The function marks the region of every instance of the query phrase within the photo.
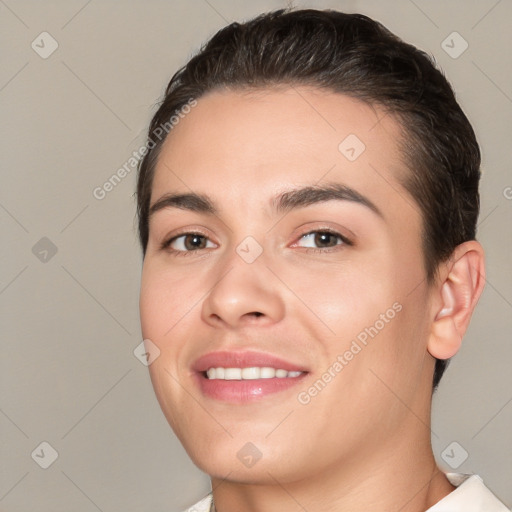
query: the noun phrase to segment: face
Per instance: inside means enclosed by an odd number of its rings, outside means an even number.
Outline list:
[[[165,416],[195,463],[211,476],[246,482],[292,482],[336,468],[349,468],[390,455],[404,436],[425,435],[434,361],[426,349],[429,324],[429,298],[421,246],[421,217],[418,207],[398,181],[408,171],[398,150],[400,127],[390,115],[343,95],[304,87],[254,91],[214,91],[199,99],[197,105],[175,126],[162,147],[153,182],[148,244],[143,269],[140,303],[142,330],[150,352],[160,355],[149,366],[155,392]]]

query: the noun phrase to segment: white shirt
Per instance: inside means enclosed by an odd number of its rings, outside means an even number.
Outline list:
[[[511,512],[485,485],[482,479],[476,475],[464,475],[452,473],[445,474],[449,481],[457,488],[425,512]]]
[[[447,479],[457,488],[425,512],[511,512],[484,484],[482,479],[476,475],[464,475],[452,473],[447,473]],[[209,495],[184,512],[209,512],[214,510],[212,506],[212,494]]]

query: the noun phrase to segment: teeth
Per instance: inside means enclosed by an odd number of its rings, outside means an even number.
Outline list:
[[[260,369],[256,367],[251,367],[249,368],[245,368],[241,370],[241,377],[245,380],[257,379],[260,378]],[[216,370],[217,376],[217,378],[221,378],[218,375],[218,370],[222,370],[222,368],[220,368]]]
[[[237,368],[227,368],[219,367],[217,368],[210,368],[206,371],[208,379],[231,380],[252,380],[259,379],[282,378],[295,378],[300,376],[304,372],[298,371],[287,371],[283,369],[277,369],[270,367],[259,367]]]
[[[260,378],[265,379],[270,378],[274,378],[276,375],[276,371],[274,368],[266,367],[262,367],[260,370]]]
[[[224,371],[224,379],[227,380],[240,380],[242,377],[242,370],[239,368],[226,368]]]

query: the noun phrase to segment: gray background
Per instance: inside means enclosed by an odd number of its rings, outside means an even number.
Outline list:
[[[134,170],[101,201],[94,198],[92,190],[105,182],[144,141],[144,131],[169,78],[206,39],[229,21],[245,19],[266,10],[286,6],[286,2],[209,0],[171,1],[54,1],[0,0],[2,157],[0,216],[2,228],[0,291],[2,353],[0,411],[1,450],[0,501],[1,511],[180,511],[208,491],[208,479],[193,466],[169,428],[154,397],[146,367],[132,353],[141,341],[138,313],[138,294],[141,260],[135,232]],[[442,452],[455,440],[455,458],[469,457],[457,471],[479,473],[486,483],[508,506],[512,506],[512,379],[511,375],[512,289],[511,254],[512,186],[510,139],[512,124],[512,70],[510,25],[512,4],[509,0],[405,1],[367,1],[294,2],[295,6],[329,7],[373,16],[406,40],[433,54],[454,86],[463,107],[475,127],[483,152],[482,212],[478,236],[487,251],[488,283],[460,354],[454,360],[434,400],[433,442],[435,454],[445,469]],[[451,58],[440,45],[455,30],[470,44],[459,58]],[[53,54],[44,60],[30,45],[46,30],[60,45]],[[48,470],[38,466],[52,455],[40,442],[47,441],[59,454]],[[53,257],[50,248],[46,236],[58,250]],[[449,42],[458,51],[461,41]]]

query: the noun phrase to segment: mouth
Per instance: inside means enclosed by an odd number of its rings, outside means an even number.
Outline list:
[[[193,366],[197,382],[202,393],[206,397],[226,402],[233,402],[240,403],[260,400],[268,396],[291,389],[299,384],[308,372],[305,367],[268,354],[253,352],[214,352],[199,358]]]

